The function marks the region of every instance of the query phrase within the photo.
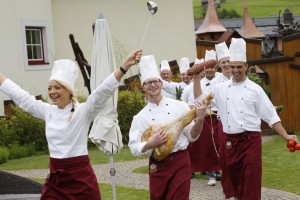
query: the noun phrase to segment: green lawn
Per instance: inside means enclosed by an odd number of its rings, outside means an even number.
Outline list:
[[[149,200],[150,198],[149,191],[147,190],[130,188],[126,187],[118,186],[116,186],[116,199],[127,200]],[[101,194],[101,198],[105,200],[110,199],[112,199],[113,194],[112,193],[112,188],[111,184],[101,183],[99,185]],[[44,184],[44,179],[42,179],[32,178],[32,180],[39,182],[39,183]]]
[[[289,152],[288,148],[285,145],[284,141],[281,137],[277,136],[272,140],[264,144],[263,145],[263,151],[262,155],[263,165],[262,186],[264,187],[282,190],[294,193],[300,195],[299,185],[300,181],[300,173],[299,169],[300,163],[300,150],[293,153]],[[144,166],[134,170],[133,172],[138,173],[147,173],[148,167]],[[197,179],[202,179],[207,180],[207,176],[197,173],[194,178]],[[300,131],[296,134],[300,137]]]
[[[249,16],[255,18],[261,17],[278,16],[279,10],[281,10],[281,16],[285,9],[288,8],[293,12],[293,15],[300,15],[300,1],[298,0],[248,0],[246,2],[248,9]],[[225,9],[229,10],[233,9],[237,11],[242,17],[243,15],[243,9],[242,0],[226,0],[226,3],[221,4],[221,8],[219,9]],[[201,6],[201,0],[193,0],[194,11],[194,15],[197,19],[201,17],[201,12],[202,14],[203,10]],[[221,2],[219,1],[214,1],[217,2]]]
[[[298,151],[291,153],[285,145],[286,145],[282,138],[278,136],[269,142],[263,145],[263,153],[262,157],[263,161],[263,178],[262,183],[263,187],[266,187],[276,189],[283,190],[294,193],[300,195],[299,185],[300,183],[300,151]],[[300,133],[298,131],[298,138],[300,137]]]
[[[47,154],[39,154],[36,156],[34,156],[20,159],[10,160],[6,163],[0,165],[0,170],[11,170],[32,169],[47,169],[49,164],[49,155]],[[109,163],[109,155],[106,155],[101,152],[98,148],[94,147],[94,148],[89,149],[89,155],[91,162],[91,164],[104,164]],[[119,154],[114,155],[114,161],[117,162],[127,161],[132,160],[139,159],[143,159],[143,157],[133,157],[128,147],[126,145],[120,152]]]
[[[7,163],[0,165],[0,170],[10,170],[33,169],[44,169],[48,168],[49,160],[49,154],[38,154],[40,155],[30,157],[12,160],[9,160]],[[149,192],[148,190],[138,189],[126,187],[118,186],[116,188],[117,199],[128,200],[146,200],[150,199]],[[89,156],[92,164],[102,164],[109,163],[109,155],[104,155],[97,147],[89,149]],[[132,160],[139,159],[143,159],[143,157],[133,157],[128,147],[124,147],[118,155],[114,155],[114,161],[119,162]],[[101,183],[99,185],[101,189],[101,195],[102,199],[112,199],[112,189],[111,184]],[[33,180],[38,182],[42,184],[44,183],[44,179],[34,178],[30,178]]]
[[[293,153],[290,152],[285,145],[285,141],[281,137],[277,136],[275,138],[263,145],[263,152],[262,156],[263,160],[263,178],[262,183],[263,187],[283,190],[300,195],[299,185],[300,181],[300,172],[299,168],[300,164],[300,150]],[[47,168],[49,156],[48,154],[43,154],[41,155],[33,156],[28,158],[24,158],[13,160],[9,160],[7,163],[0,165],[0,170],[8,170],[31,169],[40,169]],[[149,192],[146,190],[138,190],[133,188],[121,187],[117,187],[117,192],[119,199],[137,199],[149,199]],[[90,156],[92,164],[109,163],[109,156],[105,155],[96,148],[93,148],[88,151]],[[128,147],[124,147],[120,153],[114,156],[115,162],[121,162],[127,160],[133,160],[138,158],[133,157]],[[109,199],[111,196],[111,188],[110,184],[100,184],[103,197],[108,197],[102,199]],[[138,168],[133,171],[136,173],[147,173],[147,168],[146,166]],[[196,175],[195,178],[206,179],[206,176]],[[44,180],[33,179],[43,183]],[[296,134],[300,137],[300,131]]]

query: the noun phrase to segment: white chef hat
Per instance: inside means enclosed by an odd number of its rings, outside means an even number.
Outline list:
[[[74,86],[78,76],[78,68],[76,64],[76,63],[71,60],[67,59],[62,59],[54,62],[54,66],[52,69],[51,75],[49,81],[53,80],[61,82],[65,86],[67,86],[69,90],[74,91]]]
[[[186,73],[189,68],[190,68],[189,63],[189,58],[185,57],[184,57],[180,59],[180,62],[179,67],[180,73]]]
[[[213,50],[206,50],[205,55],[205,61],[213,59],[214,60],[216,60],[216,52]]]
[[[147,56],[142,56],[140,61],[139,63],[139,67],[141,78],[140,77],[141,85],[148,79],[151,78],[157,78],[161,80],[162,80],[157,67],[155,59],[153,55],[149,55]]]
[[[221,42],[223,43],[217,44],[215,46],[217,57],[219,61],[223,58],[228,57],[230,57],[230,53],[228,48],[225,42]]]
[[[247,62],[246,55],[246,43],[244,39],[242,38],[232,38],[230,48],[229,46],[230,56],[230,61],[236,61]]]
[[[170,66],[167,60],[162,60],[161,62],[160,71],[166,70],[171,71],[170,68]]]
[[[201,59],[195,58],[194,65],[196,64],[200,64],[204,62],[204,59],[202,57]]]

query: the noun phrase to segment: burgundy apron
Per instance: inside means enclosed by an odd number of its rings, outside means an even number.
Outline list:
[[[44,185],[41,196],[41,200],[87,200],[91,199],[96,200],[101,200],[100,192],[95,174],[90,164],[89,158],[86,154],[85,156],[81,156],[69,158],[62,159],[50,158],[50,175],[46,178],[46,182]]]
[[[222,178],[221,182],[225,192],[226,198],[229,198],[235,196],[240,200],[261,200],[261,188],[262,166],[262,145],[261,136],[260,132],[244,132],[239,134],[224,134],[223,147],[223,169]]]
[[[225,147],[226,135],[223,131],[223,129],[221,121],[219,121],[218,134],[220,144],[219,147],[219,157],[221,169],[224,169],[226,165],[224,155]],[[230,178],[225,178],[223,171],[222,173],[221,182],[223,190],[223,192],[226,198],[237,196],[234,194],[236,194],[235,190],[233,188]],[[226,176],[226,171],[225,174]]]
[[[191,163],[191,172],[199,172],[216,171],[221,169],[219,162],[218,152],[219,150],[218,124],[219,122],[216,116],[212,116],[212,118],[208,117],[205,117],[203,125],[203,129],[200,135],[196,141],[192,142],[189,143],[188,150],[190,155]],[[211,127],[213,127],[214,132],[212,136]]]
[[[150,157],[149,162],[150,200],[188,200],[189,198],[191,180],[190,179],[190,160],[188,152],[186,150],[182,150],[171,154],[162,161],[157,161]]]

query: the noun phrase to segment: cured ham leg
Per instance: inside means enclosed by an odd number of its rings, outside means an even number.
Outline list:
[[[149,141],[149,140],[157,131],[162,130],[166,133],[166,139],[167,139],[165,143],[159,146],[154,148],[152,155],[152,156],[155,160],[160,161],[167,157],[172,151],[184,127],[191,123],[192,120],[196,118],[196,107],[194,107],[185,114],[181,116],[176,119],[169,122],[165,124],[153,125],[146,130],[143,134],[142,137],[142,142]],[[206,99],[209,104],[213,98],[212,94],[206,95]]]

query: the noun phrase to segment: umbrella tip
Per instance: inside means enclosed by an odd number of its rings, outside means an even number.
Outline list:
[[[105,19],[104,15],[101,11],[98,15],[98,19]]]

